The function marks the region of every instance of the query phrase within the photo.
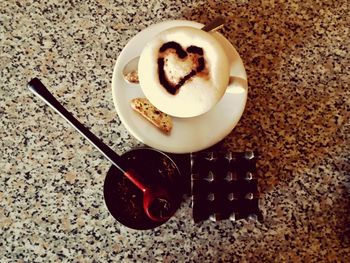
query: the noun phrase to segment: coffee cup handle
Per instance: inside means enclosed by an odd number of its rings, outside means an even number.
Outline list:
[[[230,76],[230,77],[227,89],[226,89],[225,93],[236,94],[247,92],[248,88],[248,81],[245,79],[240,77],[234,76]]]

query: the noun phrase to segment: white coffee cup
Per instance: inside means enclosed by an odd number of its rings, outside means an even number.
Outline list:
[[[192,117],[204,114],[216,105],[225,93],[230,80],[230,71],[228,58],[222,45],[210,32],[206,32],[197,28],[183,26],[179,26],[165,30],[155,36],[142,50],[138,66],[138,72],[140,84],[144,95],[149,99],[152,104],[160,110],[172,116],[185,118],[186,117]]]

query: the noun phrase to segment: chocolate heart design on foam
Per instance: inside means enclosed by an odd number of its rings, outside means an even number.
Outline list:
[[[158,58],[158,71],[160,83],[170,94],[175,95],[184,84],[199,73],[205,69],[205,60],[203,56],[204,53],[202,48],[193,45],[188,47],[184,50],[181,45],[176,42],[172,41],[164,44],[160,47],[159,52],[160,58]],[[168,53],[173,50],[180,60],[185,60],[189,58],[189,54],[194,54],[197,59],[193,63],[195,67],[191,69],[189,73],[179,79],[178,83],[171,83],[168,78],[164,68],[165,64],[165,60]]]

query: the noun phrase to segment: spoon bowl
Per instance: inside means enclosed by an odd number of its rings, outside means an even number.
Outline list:
[[[175,212],[177,208],[175,204],[176,203],[175,199],[177,199],[176,194],[172,192],[168,183],[167,182],[161,183],[158,181],[153,180],[153,182],[149,179],[150,184],[140,183],[145,180],[138,177],[141,173],[144,177],[147,174],[155,174],[158,178],[159,171],[161,171],[161,167],[158,168],[158,171],[152,171],[152,168],[150,168],[146,165],[142,165],[143,167],[140,172],[136,172],[132,169],[128,170],[124,175],[129,178],[130,181],[138,188],[143,192],[143,207],[146,214],[149,218],[155,221],[159,222],[163,222],[169,219]],[[169,157],[163,156],[162,157],[159,151],[153,158],[163,158],[163,163],[170,161]],[[147,158],[146,154],[150,155],[152,153],[146,151],[155,151],[151,149],[145,149],[142,158],[143,162]],[[171,174],[167,176],[174,177],[175,173],[175,169]]]
[[[143,173],[144,181],[148,182],[147,186],[151,184],[150,190],[154,192],[151,196],[153,200],[149,199],[148,192],[143,192],[114,166],[112,165],[109,170],[105,179],[103,190],[105,203],[110,214],[120,223],[130,228],[140,230],[152,229],[159,226],[168,220],[177,210],[181,203],[184,190],[183,183],[184,179],[176,163],[167,155],[162,152],[149,148],[135,148],[121,155],[122,160],[129,166],[134,168],[136,172],[147,171],[147,173]],[[167,190],[165,194],[166,198],[170,195],[170,210],[162,200],[154,200],[154,197],[163,198],[163,193],[157,191],[162,191],[163,188]],[[165,210],[160,213],[159,206]],[[160,184],[160,190],[157,189]]]

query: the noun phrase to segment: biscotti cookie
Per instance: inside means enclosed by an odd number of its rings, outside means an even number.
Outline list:
[[[142,116],[166,134],[170,134],[173,125],[172,121],[172,117],[162,112],[152,105],[147,98],[136,98],[132,99],[131,104],[132,109],[139,113]]]

